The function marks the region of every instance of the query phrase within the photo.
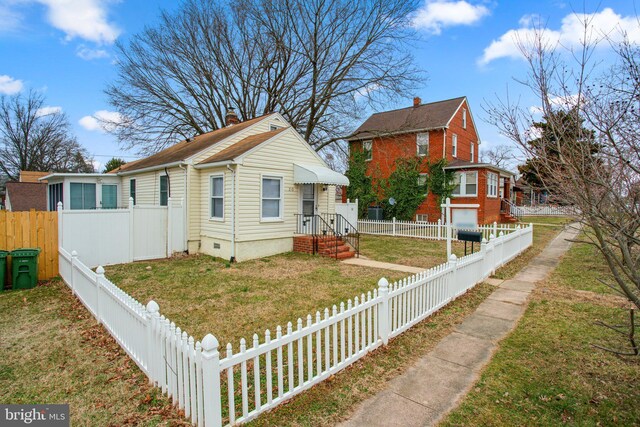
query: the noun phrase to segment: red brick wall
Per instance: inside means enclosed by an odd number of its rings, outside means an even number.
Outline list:
[[[312,254],[314,253],[313,248],[313,240],[312,236],[294,236],[293,241],[293,251],[298,252]]]

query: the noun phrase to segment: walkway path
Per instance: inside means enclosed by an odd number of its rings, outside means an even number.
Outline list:
[[[361,256],[358,258],[349,258],[342,261],[343,263],[353,265],[375,268],[391,270],[404,272],[414,274],[424,272],[425,268],[414,267],[410,266],[377,261],[366,258],[366,257]]]
[[[456,406],[477,380],[481,370],[490,360],[499,343],[516,325],[526,308],[529,294],[535,287],[535,283],[543,279],[555,269],[561,257],[568,249],[571,243],[565,240],[576,236],[577,231],[570,227],[563,231],[536,257],[512,279],[499,283],[491,282],[498,287],[482,304],[431,351],[420,359],[403,374],[390,381],[386,389],[360,404],[350,419],[340,425],[345,427],[360,426],[401,426],[405,427],[434,425]]]

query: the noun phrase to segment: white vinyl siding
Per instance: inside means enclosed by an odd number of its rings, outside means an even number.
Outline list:
[[[263,176],[261,184],[261,220],[282,220],[283,200],[283,178],[275,176]]]
[[[478,175],[476,170],[471,172],[457,172],[454,181],[456,184],[452,194],[455,196],[477,196],[477,179]]]
[[[429,133],[418,133],[416,136],[416,143],[417,155],[420,156],[428,156],[429,152]]]
[[[495,173],[491,172],[487,172],[487,196],[495,198],[498,194],[498,175]]]
[[[210,178],[210,218],[220,220],[224,219],[224,175],[212,175]]]

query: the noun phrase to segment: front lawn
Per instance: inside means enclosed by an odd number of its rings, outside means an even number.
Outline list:
[[[594,323],[599,319],[611,324],[628,325],[628,311],[620,308],[626,306],[624,300],[610,294],[598,280],[608,276],[604,260],[593,248],[583,244],[574,244],[553,274],[534,291],[530,305],[516,329],[502,344],[475,387],[462,403],[441,425],[447,426],[520,425],[638,425],[640,418],[640,388],[637,383],[640,376],[640,359],[636,357],[622,357],[594,348],[592,343],[620,349],[628,348],[628,340]]]
[[[362,255],[373,260],[424,268],[426,269],[443,263],[447,261],[446,241],[442,241],[407,237],[380,236],[372,235],[361,235],[360,240],[360,250]],[[452,252],[459,257],[464,255],[464,242],[452,241]],[[474,251],[478,251],[480,246],[477,242],[474,246]],[[468,242],[468,253],[471,253],[471,244]]]
[[[297,253],[288,253],[265,258],[229,265],[224,261],[204,255],[198,255],[175,259],[133,263],[107,267],[106,276],[125,291],[144,304],[153,299],[160,305],[160,312],[197,339],[201,339],[208,333],[213,333],[223,345],[230,342],[236,347],[241,337],[250,340],[254,332],[263,337],[266,328],[275,331],[277,324],[285,327],[288,321],[295,322],[299,317],[304,318],[309,314],[315,317],[315,312],[376,289],[378,280],[383,276],[392,281],[407,277],[406,273],[347,265],[333,259]]]

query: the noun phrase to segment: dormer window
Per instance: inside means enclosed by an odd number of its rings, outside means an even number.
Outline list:
[[[428,156],[429,150],[429,133],[419,133],[418,132],[416,141],[417,149],[417,155],[420,156]]]

